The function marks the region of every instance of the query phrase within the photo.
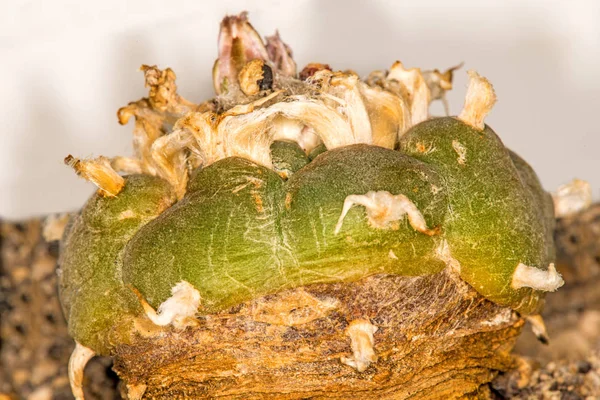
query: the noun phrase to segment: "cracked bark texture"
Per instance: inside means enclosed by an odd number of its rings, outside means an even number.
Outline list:
[[[200,317],[198,326],[181,332],[166,330],[131,345],[119,347],[115,359],[115,370],[131,386],[145,385],[149,398],[197,397],[301,399],[369,397],[384,398],[450,398],[473,392],[491,380],[499,370],[508,370],[512,363],[510,352],[524,322],[510,310],[487,301],[451,272],[422,277],[374,276],[354,283],[313,285],[250,301],[223,313]],[[374,350],[378,357],[363,373],[341,362],[342,357],[351,356],[351,340],[346,333],[349,322],[358,319],[368,320],[376,326]],[[289,297],[299,299],[298,290],[323,302],[338,304],[325,315],[314,313],[304,300],[290,302]],[[311,315],[296,324],[290,324],[295,318],[289,314]]]
[[[510,351],[524,322],[515,314],[484,299],[447,271],[436,276],[414,278],[377,276],[351,284],[317,285],[285,292],[249,302],[216,315],[201,317],[197,328],[180,331],[151,331],[133,346],[120,347],[113,368],[135,388],[147,387],[144,396],[148,398],[221,395],[225,398],[448,398],[464,396],[475,398],[597,398],[600,394],[600,364],[598,360],[600,328],[600,205],[596,205],[578,215],[559,220],[556,235],[558,251],[557,267],[566,280],[566,286],[547,297],[544,315],[551,339],[549,347],[538,344],[527,328],[517,342],[516,353],[523,357],[511,357]],[[0,272],[0,398],[72,399],[65,371],[72,346],[57,300],[55,266],[58,246],[42,241],[40,220],[33,220],[23,223],[2,223],[2,260]],[[370,320],[378,329],[374,335],[377,360],[361,373],[342,363],[339,358],[352,356],[351,341],[345,331],[350,321],[361,318]],[[85,370],[85,390],[87,399],[113,399],[126,392],[123,384],[119,386],[109,358],[94,358]],[[488,384],[499,371],[507,371]]]

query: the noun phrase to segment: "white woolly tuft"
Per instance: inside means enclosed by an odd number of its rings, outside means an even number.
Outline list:
[[[181,281],[174,286],[171,291],[172,295],[160,305],[156,313],[148,313],[148,317],[157,325],[163,326],[171,324],[176,325],[188,318],[192,317],[195,315],[200,304],[201,297],[199,292],[189,283],[185,281]]]
[[[397,141],[408,129],[411,124],[411,120],[410,111],[406,102],[403,98],[377,87],[371,87],[363,83],[359,83],[359,88],[362,96],[369,116],[371,127],[373,144],[379,146],[394,149]]]
[[[376,228],[383,229],[389,228],[390,224],[401,219],[406,215],[412,228],[420,232],[430,236],[436,234],[438,231],[428,229],[423,215],[412,201],[402,194],[394,195],[386,191],[370,191],[363,195],[350,195],[346,197],[342,211],[335,228],[334,234],[338,234],[342,227],[343,221],[349,210],[356,204],[360,205],[365,207],[370,225]]]
[[[68,367],[68,375],[72,393],[76,400],[83,400],[84,398],[83,384],[84,370],[89,360],[95,356],[95,352],[91,349],[82,345],[76,341],[76,345],[70,357]]]
[[[376,362],[378,358],[374,349],[374,333],[379,329],[368,321],[369,320],[360,319],[351,322],[346,331],[346,333],[351,339],[351,347],[354,354],[350,357],[341,357],[341,362],[356,369],[358,372],[362,372],[366,370],[372,362]]]
[[[513,275],[512,286],[515,290],[523,287],[527,287],[542,291],[547,291],[551,292],[556,290],[564,284],[564,282],[560,274],[557,272],[553,263],[549,265],[548,270],[544,270],[534,267],[528,266],[524,264],[520,263],[517,267]]]
[[[406,69],[400,61],[396,61],[392,66],[387,76],[387,80],[395,80],[401,84],[403,88],[402,97],[409,100],[411,117],[411,125],[415,125],[428,119],[429,115],[430,91],[424,78],[419,68],[414,68]]]
[[[471,69],[468,73],[470,79],[463,109],[458,117],[460,120],[478,130],[483,130],[485,126],[484,120],[496,102],[497,98],[492,85],[487,79],[479,75],[479,74]]]
[[[588,182],[574,178],[573,182],[560,186],[556,192],[552,194],[555,211],[555,216],[558,218],[570,216],[586,209],[592,204],[592,193],[591,186]]]

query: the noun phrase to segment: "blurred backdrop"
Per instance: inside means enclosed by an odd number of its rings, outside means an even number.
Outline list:
[[[279,29],[282,39],[292,47],[299,68],[312,61],[330,64],[335,69],[353,69],[363,76],[375,69],[386,69],[397,59],[409,67],[446,69],[465,60],[465,66],[455,76],[455,89],[447,95],[453,115],[460,111],[466,87],[466,69],[475,69],[494,83],[499,100],[487,121],[508,145],[532,164],[548,191],[576,177],[590,181],[597,199],[600,190],[600,130],[597,117],[600,111],[600,1],[503,0],[405,1],[232,0],[206,1],[104,0],[99,2],[30,0],[5,4],[0,15],[0,109],[2,125],[0,153],[0,217],[12,219],[78,209],[95,188],[78,177],[61,162],[65,156],[130,155],[132,122],[124,127],[117,124],[116,109],[147,94],[139,67],[142,63],[174,68],[182,96],[197,102],[212,96],[211,68],[216,57],[216,38],[221,17],[247,10],[252,24],[264,37]],[[440,102],[431,108],[433,114],[443,113]]]

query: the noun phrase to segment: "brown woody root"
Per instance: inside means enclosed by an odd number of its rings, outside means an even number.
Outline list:
[[[279,293],[249,302],[221,314],[199,317],[199,326],[178,332],[172,329],[163,335],[141,340],[130,346],[121,346],[117,351],[114,368],[123,380],[134,387],[145,386],[149,398],[199,397],[296,399],[305,398],[432,398],[452,398],[472,392],[492,380],[498,370],[508,370],[512,364],[510,352],[524,322],[511,311],[485,300],[461,280],[447,273],[426,277],[375,276],[352,284],[316,285]],[[352,352],[353,339],[347,327],[356,319],[374,325],[374,354],[363,373],[348,360],[361,358]]]

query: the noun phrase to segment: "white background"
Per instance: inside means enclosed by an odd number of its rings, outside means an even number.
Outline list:
[[[263,36],[272,34],[278,27],[284,41],[292,47],[299,68],[311,61],[329,63],[335,69],[353,69],[364,76],[371,70],[388,68],[395,60],[424,69],[447,68],[465,60],[465,68],[455,77],[455,88],[449,95],[452,113],[459,113],[466,86],[466,69],[475,69],[494,83],[499,101],[487,120],[508,146],[528,160],[538,172],[545,187],[550,191],[576,177],[590,181],[597,197],[600,184],[600,100],[600,1],[524,1],[441,1],[327,1],[307,0],[285,1],[129,1],[33,0],[4,4],[0,19],[0,216],[12,219],[79,208],[94,189],[61,163],[65,156],[130,155],[132,124],[122,128],[116,120],[116,109],[145,95],[142,74],[136,70],[143,63],[174,68],[182,96],[198,102],[212,95],[211,70],[216,54],[216,40],[220,19],[226,14],[249,10],[251,22]],[[441,104],[432,107],[433,114],[441,113]]]

